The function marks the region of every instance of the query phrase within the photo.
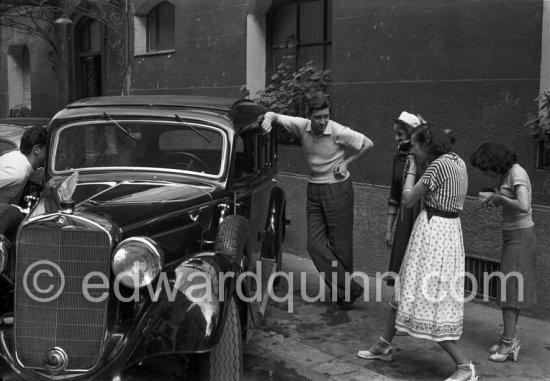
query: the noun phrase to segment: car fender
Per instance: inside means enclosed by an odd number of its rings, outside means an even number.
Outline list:
[[[201,353],[210,351],[218,343],[223,327],[223,323],[231,298],[235,291],[235,287],[238,275],[238,265],[232,256],[211,252],[201,252],[187,259],[178,265],[164,270],[165,280],[159,279],[162,285],[157,282],[157,286],[154,290],[155,297],[148,301],[141,319],[143,323],[141,332],[136,333],[140,338],[136,345],[131,358],[132,363],[153,355],[173,353]]]

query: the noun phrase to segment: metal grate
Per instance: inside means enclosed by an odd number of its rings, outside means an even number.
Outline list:
[[[82,291],[82,281],[86,275],[95,272],[104,273],[109,280],[110,264],[110,243],[108,235],[102,231],[80,230],[74,227],[70,229],[50,228],[23,228],[18,239],[16,268],[15,347],[18,358],[25,367],[43,369],[44,354],[55,346],[64,350],[68,357],[68,370],[88,370],[95,364],[101,351],[105,330],[107,299],[100,302],[89,300]],[[104,289],[92,289],[91,295],[97,297],[108,291]],[[52,299],[64,280],[64,289],[58,296]],[[55,264],[63,272],[63,277],[50,263]],[[99,283],[97,276],[90,283]],[[50,292],[42,292],[50,288]]]
[[[495,300],[497,295],[497,285],[498,279],[496,276],[489,279],[489,275],[499,271],[500,269],[500,264],[498,261],[490,259],[471,256],[466,256],[465,261],[465,272],[471,274],[475,278],[477,285],[473,284],[472,280],[465,276],[465,283],[464,287],[466,296],[475,293],[476,297],[492,300]]]

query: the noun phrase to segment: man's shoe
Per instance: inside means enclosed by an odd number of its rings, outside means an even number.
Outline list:
[[[340,310],[347,311],[353,309],[353,303],[349,301],[342,300],[338,300],[337,303],[340,309]]]
[[[340,309],[346,311],[353,309],[353,305],[356,300],[361,296],[363,295],[364,289],[360,287],[356,289],[356,291],[351,293],[350,297],[350,301],[346,301],[345,299],[338,299],[337,301],[337,305],[338,303]]]

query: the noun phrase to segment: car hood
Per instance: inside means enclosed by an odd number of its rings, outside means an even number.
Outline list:
[[[213,200],[215,187],[201,183],[182,184],[178,183],[142,181],[138,182],[122,181],[118,182],[108,182],[78,183],[73,198],[76,204],[76,211],[80,211],[95,214],[111,220],[124,230],[131,229],[133,225],[142,225],[162,217],[167,217],[180,211],[192,209]]]

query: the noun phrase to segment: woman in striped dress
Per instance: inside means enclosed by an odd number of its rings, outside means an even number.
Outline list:
[[[395,121],[394,127],[395,141],[399,142],[398,151],[394,158],[393,163],[392,180],[390,186],[390,197],[388,198],[387,221],[387,226],[385,240],[386,247],[391,248],[390,261],[388,271],[395,274],[399,272],[409,240],[415,220],[420,212],[421,206],[420,200],[410,208],[404,208],[401,204],[401,195],[406,173],[409,169],[408,158],[410,154],[411,136],[416,128],[427,123],[420,115],[416,115],[403,111]],[[394,277],[389,276],[386,281],[389,286],[394,286],[395,282]],[[422,168],[417,168],[416,175],[419,179],[422,172]]]
[[[462,352],[457,343],[462,333],[463,320],[464,250],[459,212],[462,210],[467,190],[468,180],[465,162],[451,150],[452,139],[443,132],[426,127],[421,127],[412,135],[411,164],[407,173],[402,196],[402,202],[407,208],[422,198],[425,209],[421,211],[414,225],[396,285],[391,303],[392,308],[384,332],[377,343],[368,349],[357,353],[358,357],[370,359],[392,360],[394,350],[391,343],[397,329],[407,332],[411,336],[436,341],[450,355],[457,365],[456,371],[445,381],[477,381],[475,368]],[[429,166],[417,182],[416,176],[417,166],[425,164]]]

